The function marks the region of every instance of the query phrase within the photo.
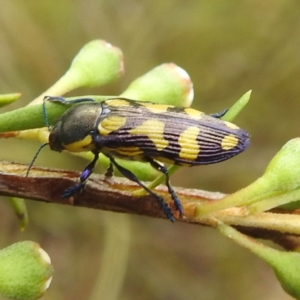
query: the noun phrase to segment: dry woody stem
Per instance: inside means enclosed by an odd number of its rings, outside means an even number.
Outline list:
[[[37,167],[31,169],[29,178],[25,176],[28,166],[22,164],[7,162],[0,162],[0,195],[4,196],[17,197],[50,203],[54,203],[105,210],[142,215],[150,217],[161,218],[165,218],[159,206],[151,196],[147,195],[138,197],[131,194],[140,187],[126,179],[114,177],[109,181],[105,180],[105,176],[94,174],[91,176],[85,189],[81,194],[67,199],[61,197],[62,192],[74,184],[79,177],[79,173],[75,172]],[[176,218],[176,222],[191,223],[213,227],[217,226],[215,218],[229,225],[233,225],[241,231],[255,237],[273,240],[288,249],[292,249],[299,245],[298,236],[300,236],[300,220],[299,211],[290,211],[288,214],[281,210],[259,213],[252,215],[246,215],[243,207],[239,208],[235,207],[228,209],[203,217],[196,217],[196,213],[197,207],[203,203],[214,201],[218,201],[223,198],[225,194],[192,189],[174,188],[182,203],[185,214],[184,217],[179,218],[178,214],[172,204],[168,191],[164,186],[159,186],[154,190],[167,201],[171,207]]]

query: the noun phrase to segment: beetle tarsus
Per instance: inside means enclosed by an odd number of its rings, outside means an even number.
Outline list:
[[[109,178],[113,177],[114,169],[113,170],[113,165],[110,161],[110,164],[106,171],[105,176],[106,179],[111,179]]]
[[[63,198],[67,198],[75,195],[76,194],[80,193],[85,187],[87,179],[89,178],[93,171],[96,163],[98,159],[99,155],[99,153],[97,152],[93,154],[95,155],[93,161],[89,163],[86,167],[82,172],[80,176],[80,183],[75,186],[68,189],[64,191],[64,192],[62,195]]]
[[[71,187],[65,190],[63,194],[60,196],[63,198],[68,198],[73,196],[83,191],[85,187],[85,183],[79,183],[78,185]]]
[[[219,119],[224,116],[225,116],[229,109],[225,109],[220,112],[211,114],[210,116],[215,118]]]

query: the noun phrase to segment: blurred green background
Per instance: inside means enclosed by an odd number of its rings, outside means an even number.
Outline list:
[[[268,162],[284,143],[298,135],[300,122],[298,108],[300,68],[300,2],[284,0],[248,1],[212,1],[192,0],[183,2],[178,0],[148,1],[126,0],[122,1],[96,0],[54,0],[33,1],[2,0],[0,12],[0,93],[22,92],[23,98],[2,111],[11,110],[26,104],[49,87],[65,72],[74,56],[83,45],[93,39],[104,39],[123,50],[126,74],[119,81],[104,88],[74,91],[72,95],[89,94],[120,94],[132,80],[163,62],[173,62],[185,69],[190,75],[194,83],[195,95],[193,106],[208,113],[218,112],[231,105],[248,90],[253,89],[251,102],[234,122],[252,134],[250,149],[232,160],[215,165],[181,170],[172,177],[173,185],[225,192],[232,192],[247,185],[261,175]],[[6,199],[2,197],[0,204],[1,248],[19,240],[30,239],[40,243],[51,257],[55,268],[53,281],[44,299],[91,299],[202,299],[206,300],[225,299],[247,300],[254,299],[293,299],[283,292],[271,269],[255,256],[224,238],[212,229],[141,217],[27,201],[30,215],[30,224],[26,232],[20,233],[17,221]],[[30,163],[39,143],[13,140],[0,140],[0,159]],[[47,149],[40,154],[37,164],[50,167],[81,170],[87,162],[66,154],[54,153]]]

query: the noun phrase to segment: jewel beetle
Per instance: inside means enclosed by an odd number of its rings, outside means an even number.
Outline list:
[[[193,166],[217,163],[228,159],[242,152],[248,147],[250,138],[248,133],[234,124],[220,119],[227,112],[209,115],[195,109],[135,100],[124,98],[110,98],[102,102],[96,102],[91,98],[80,98],[69,101],[62,97],[45,96],[44,101],[59,102],[66,104],[76,104],[70,108],[50,126],[49,142],[45,144],[55,151],[85,152],[90,151],[94,154],[94,158],[81,173],[78,184],[64,191],[61,197],[71,197],[84,189],[87,180],[92,173],[101,152],[111,161],[106,176],[112,176],[114,167],[125,177],[141,186],[145,190],[157,201],[167,218],[174,222],[174,217],[170,208],[163,198],[150,189],[129,170],[121,166],[114,158],[119,158],[150,163],[152,167],[165,175],[165,182],[176,209],[182,216],[184,212],[181,203],[170,183],[168,171],[163,163],[167,163],[182,166]],[[47,124],[47,113],[44,105],[44,115]],[[34,162],[34,158],[28,171]]]

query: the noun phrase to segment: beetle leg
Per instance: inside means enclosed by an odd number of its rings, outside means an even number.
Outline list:
[[[147,159],[153,168],[162,173],[165,175],[166,180],[165,182],[172,199],[176,208],[176,211],[177,209],[182,217],[183,214],[183,210],[182,205],[177,195],[172,187],[170,183],[170,180],[167,168],[156,161],[149,157],[147,157]]]
[[[222,111],[217,113],[211,114],[210,115],[211,117],[218,118],[218,119],[222,117],[227,113],[229,109],[226,109]]]
[[[158,195],[151,190],[138,179],[132,172],[118,164],[113,157],[107,155],[110,160],[111,164],[115,166],[122,175],[132,181],[138,184],[152,196],[156,199],[161,208],[168,219],[173,222],[175,221],[173,214],[170,208],[166,202]]]
[[[109,166],[106,171],[105,175],[105,179],[104,179],[106,183],[111,184],[112,184],[113,180],[112,177],[113,179],[114,169],[113,164],[110,162]]]
[[[108,168],[107,169],[106,174],[105,172],[105,177],[111,178],[112,177],[113,177],[114,170],[112,162],[110,160],[110,164]]]
[[[86,184],[87,179],[89,178],[93,171],[99,156],[99,153],[97,152],[93,154],[95,155],[95,156],[92,162],[88,164],[84,170],[82,172],[79,179],[80,179],[80,182],[76,185],[65,190],[61,197],[65,198],[70,197],[82,191],[84,188]]]

